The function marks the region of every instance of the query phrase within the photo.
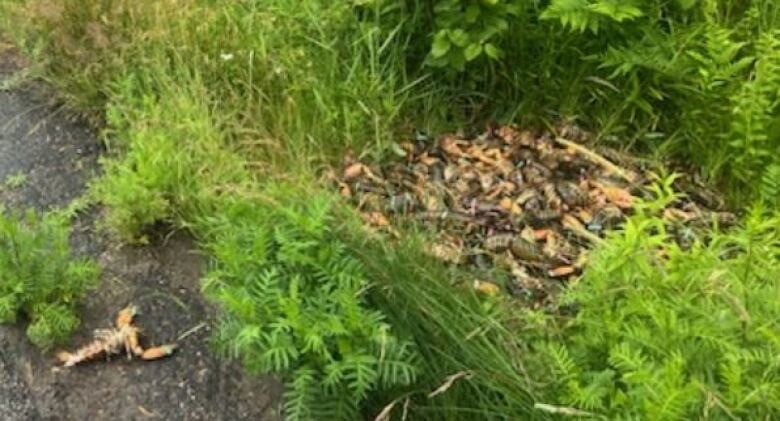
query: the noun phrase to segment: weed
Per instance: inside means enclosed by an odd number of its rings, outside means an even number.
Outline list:
[[[780,311],[777,299],[780,249],[780,217],[768,217],[758,209],[747,218],[743,227],[730,232],[713,232],[709,238],[699,240],[689,249],[680,249],[666,232],[664,221],[653,212],[643,211],[629,219],[622,231],[614,233],[608,242],[596,251],[581,281],[567,293],[567,302],[577,307],[576,317],[556,320],[537,314],[531,331],[547,337],[547,341],[536,342],[535,353],[549,364],[548,375],[542,369],[536,374],[550,380],[546,402],[596,413],[608,418],[674,419],[709,418],[769,418],[780,409],[777,392],[780,388],[780,372],[775,356],[780,345],[776,334]]]
[[[231,117],[221,129],[255,159],[288,161],[292,158],[310,157],[320,162],[338,157],[348,150],[385,149],[401,117],[401,108],[411,94],[409,89],[419,82],[407,76],[401,53],[413,40],[397,32],[386,34],[356,16],[349,2],[327,2],[308,0],[292,6],[286,1],[249,1],[216,6],[211,4],[179,0],[166,2],[124,0],[100,3],[69,0],[53,5],[48,2],[29,1],[13,9],[28,30],[18,31],[29,43],[45,46],[40,52],[48,64],[48,76],[72,104],[99,120],[109,98],[113,98],[112,85],[130,70],[159,65],[164,75],[171,73],[168,58],[176,56],[176,71],[198,73],[205,92],[213,97],[222,115]],[[379,15],[363,14],[362,19],[379,20]]]
[[[371,287],[362,267],[339,238],[328,195],[306,196],[291,192],[291,186],[282,185],[265,191],[271,201],[256,202],[243,200],[227,203],[221,213],[208,221],[208,248],[216,262],[204,280],[204,291],[221,305],[226,312],[216,337],[219,347],[232,357],[241,359],[251,372],[280,374],[286,382],[285,417],[294,420],[323,419],[356,419],[360,406],[372,392],[408,385],[415,381],[417,372],[415,352],[410,343],[397,337],[381,312],[372,309],[365,300]]]
[[[17,189],[22,187],[26,184],[27,180],[27,174],[21,173],[14,174],[7,177],[4,182],[5,186],[11,189]]]
[[[173,224],[194,218],[219,196],[219,190],[251,180],[242,159],[223,146],[223,136],[214,123],[208,107],[206,94],[197,91],[200,86],[197,79],[190,80],[181,88],[172,80],[159,76],[152,76],[153,71],[128,76],[115,84],[114,89],[117,102],[108,109],[108,120],[117,133],[108,145],[111,152],[121,154],[121,159],[103,159],[104,175],[91,184],[91,195],[109,207],[104,224],[121,239],[131,242],[147,242],[151,231],[159,222]],[[155,84],[159,95],[138,95],[139,84]]]
[[[380,159],[402,124],[453,124],[497,118],[543,125],[566,115],[599,131],[600,139],[664,150],[704,166],[701,171],[737,186],[759,186],[767,203],[775,201],[780,178],[777,163],[777,9],[774,1],[554,0],[550,2],[440,0],[428,2],[282,0],[229,2],[169,1],[2,1],[3,10],[13,10],[23,48],[46,55],[47,75],[71,102],[108,126],[109,157],[104,161],[105,175],[93,184],[92,195],[108,207],[106,225],[126,241],[145,241],[159,222],[190,228],[215,257],[203,290],[224,307],[224,319],[216,339],[222,349],[254,371],[280,373],[287,381],[286,410],[290,418],[355,417],[361,409],[375,414],[389,403],[408,399],[410,414],[421,419],[473,419],[546,416],[545,410],[632,417],[769,416],[776,407],[776,302],[777,250],[777,219],[750,219],[745,230],[720,234],[685,251],[672,246],[657,215],[641,212],[602,248],[569,299],[580,309],[574,317],[523,311],[497,299],[482,300],[457,286],[471,276],[427,259],[415,239],[396,244],[346,225],[350,220],[328,196],[307,187],[317,167],[351,152]],[[8,292],[4,305],[35,319],[61,320],[61,326],[38,325],[30,334],[37,337],[73,324],[58,306],[18,307],[16,292]]]
[[[15,322],[20,314],[30,321],[26,334],[32,342],[41,348],[48,348],[66,338],[75,329],[79,322],[76,312],[76,305],[88,290],[96,287],[99,271],[98,266],[89,259],[72,260],[68,239],[68,229],[64,220],[53,215],[38,215],[31,210],[24,214],[8,214],[4,211],[0,216],[0,310],[0,323],[10,323]]]
[[[455,117],[510,120],[547,125],[563,116],[595,130],[601,139],[625,147],[638,146],[646,150],[662,150],[683,162],[695,162],[705,174],[727,186],[742,200],[761,193],[753,181],[770,161],[780,141],[777,132],[778,102],[776,72],[779,13],[776,2],[769,0],[734,1],[588,0],[554,0],[549,2],[440,0],[423,2],[368,2],[384,16],[379,25],[387,32],[401,24],[401,33],[411,33],[420,43],[414,48],[407,49],[404,56],[409,66],[430,74],[431,83],[451,99],[444,103]]]

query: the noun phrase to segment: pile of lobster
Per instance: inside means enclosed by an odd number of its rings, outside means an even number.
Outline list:
[[[399,153],[403,158],[385,165],[368,165],[347,155],[340,174],[332,176],[341,194],[353,203],[370,226],[393,232],[395,224],[415,220],[433,228],[435,240],[430,252],[437,258],[456,264],[506,269],[514,279],[506,285],[508,292],[539,303],[559,289],[566,280],[579,274],[587,262],[587,250],[601,241],[607,231],[618,226],[632,211],[637,199],[649,194],[646,187],[652,180],[651,172],[624,156],[606,149],[597,153],[584,146],[588,134],[572,126],[563,126],[557,133],[524,131],[512,126],[490,128],[479,136],[445,135],[432,140],[423,136],[400,144]],[[720,210],[722,203],[700,203],[704,200],[680,199],[665,212],[671,229],[679,231],[682,242],[692,240],[690,226],[698,221],[706,225],[713,216],[727,224],[734,216]],[[494,282],[475,281],[475,288],[495,294],[500,290]],[[687,184],[678,182],[680,190],[696,190],[699,198],[705,186],[686,179]]]

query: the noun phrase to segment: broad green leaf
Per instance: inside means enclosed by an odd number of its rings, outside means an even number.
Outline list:
[[[467,61],[472,61],[481,55],[483,49],[482,45],[477,43],[473,43],[467,46],[464,52]]]
[[[514,16],[518,16],[520,15],[522,10],[519,4],[509,4],[507,5],[506,6],[506,13],[509,15]]]
[[[447,65],[453,69],[457,71],[462,71],[465,69],[466,61],[464,54],[453,54],[447,57],[448,60]]]
[[[444,56],[450,49],[451,45],[448,34],[448,31],[444,30],[445,31],[440,31],[435,35],[430,54],[434,58],[439,58]]]
[[[464,30],[460,29],[457,29],[449,31],[449,40],[455,45],[459,47],[465,47],[469,44],[469,39],[468,35]]]
[[[484,46],[484,50],[488,57],[489,57],[493,59],[499,59],[504,55],[503,50],[491,43],[486,43]]]
[[[480,7],[474,4],[472,4],[467,7],[465,11],[464,18],[467,23],[473,23],[477,22],[477,21],[480,16]]]
[[[697,2],[697,0],[677,0],[678,5],[679,4],[682,9],[687,10],[691,9]]]
[[[619,3],[615,0],[607,0],[595,3],[588,6],[588,9],[619,22],[634,19],[643,16],[644,14],[642,10],[632,5]]]

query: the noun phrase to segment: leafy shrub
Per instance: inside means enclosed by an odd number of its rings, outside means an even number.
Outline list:
[[[37,346],[47,348],[64,339],[78,326],[79,320],[76,314],[76,304],[88,290],[97,286],[99,267],[89,259],[72,260],[68,239],[68,230],[65,221],[53,215],[40,216],[30,210],[25,215],[0,213],[0,323],[14,323],[20,314],[30,321],[27,331],[28,338]]]
[[[434,9],[437,29],[433,36],[430,52],[427,59],[428,64],[438,67],[447,67],[460,71],[464,70],[467,63],[483,58],[498,60],[504,56],[504,52],[498,45],[498,40],[506,36],[511,21],[516,19],[523,11],[523,2],[516,0],[501,0],[478,2],[455,0],[442,0],[435,3]]]
[[[495,118],[547,125],[565,116],[596,131],[600,139],[667,152],[682,162],[693,162],[703,167],[703,173],[739,192],[742,188],[755,198],[760,192],[753,179],[772,176],[761,171],[769,163],[777,163],[775,151],[780,144],[777,72],[780,12],[774,0],[727,1],[601,0],[552,0],[548,2],[509,0],[473,1],[467,0],[405,1],[370,1],[386,19],[380,21],[384,32],[397,31],[398,24],[422,45],[404,50],[408,66],[431,77],[430,87],[449,96],[452,100],[440,102],[456,119]]]
[[[771,204],[775,204],[776,199],[780,194],[780,188],[771,184],[772,180],[780,181],[776,174],[777,168],[780,164],[776,152],[780,144],[780,134],[778,124],[778,111],[780,103],[780,29],[759,34],[755,49],[755,56],[751,57],[755,62],[748,81],[740,87],[733,102],[731,113],[733,118],[725,138],[728,142],[728,150],[733,156],[733,161],[729,161],[729,167],[742,184],[748,185],[758,178],[764,180],[763,189],[759,190],[761,198]]]
[[[292,185],[271,189],[272,201],[257,203],[243,199],[231,202],[222,213],[205,223],[211,239],[207,245],[214,258],[214,266],[205,278],[204,291],[221,305],[225,314],[217,335],[217,344],[230,356],[241,359],[251,372],[280,374],[286,383],[284,408],[288,419],[357,419],[361,403],[372,393],[413,383],[417,375],[415,352],[410,343],[396,336],[382,313],[372,309],[366,298],[370,285],[362,266],[338,238],[337,221],[331,209],[331,198],[324,195],[305,196],[294,194]],[[283,198],[292,194],[293,200]]]
[[[538,375],[551,380],[548,397],[553,403],[619,419],[772,418],[780,409],[780,366],[777,359],[780,348],[777,332],[780,327],[780,303],[778,299],[780,272],[780,215],[767,219],[761,211],[755,211],[746,219],[744,227],[725,233],[715,232],[684,250],[677,246],[666,229],[666,223],[648,208],[628,220],[622,231],[613,235],[595,254],[582,279],[568,293],[567,299],[578,311],[572,320],[561,320],[557,330],[554,323],[542,324],[530,331],[549,333],[548,341],[536,350],[550,365],[549,375],[539,370]]]

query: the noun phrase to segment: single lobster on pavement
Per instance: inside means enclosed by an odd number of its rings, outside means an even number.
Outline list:
[[[70,367],[85,361],[93,360],[101,356],[108,356],[120,353],[124,350],[129,359],[136,356],[144,360],[156,360],[171,355],[177,347],[173,344],[169,344],[145,349],[140,346],[138,337],[140,329],[133,322],[138,310],[133,306],[129,306],[119,312],[116,319],[115,328],[95,330],[94,341],[72,353],[63,351],[57,354],[57,358],[64,367]]]

